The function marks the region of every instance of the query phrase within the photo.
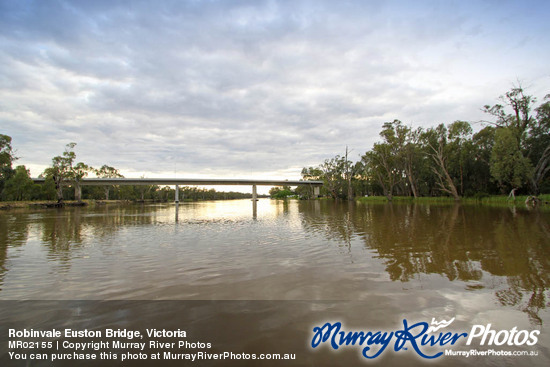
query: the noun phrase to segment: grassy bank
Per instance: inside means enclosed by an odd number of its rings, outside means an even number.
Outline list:
[[[491,196],[475,197],[461,198],[460,203],[484,204],[491,205],[524,205],[528,195],[523,196],[516,196],[515,201],[508,198],[508,196]],[[452,197],[421,197],[417,198],[411,197],[395,196],[393,198],[393,202],[424,203],[447,203],[451,204],[456,202]],[[388,202],[387,198],[383,196],[370,196],[368,197],[364,197],[356,198],[356,201],[365,203],[376,202]],[[550,206],[550,194],[545,194],[537,197],[541,200],[541,205]]]

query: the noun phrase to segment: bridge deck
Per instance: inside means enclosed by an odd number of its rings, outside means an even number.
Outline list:
[[[318,187],[323,185],[323,181],[269,180],[239,179],[215,179],[193,178],[85,178],[80,181],[80,185],[169,185],[167,186],[176,185],[247,185],[276,186],[309,186]],[[45,178],[33,178],[34,183],[44,183]]]

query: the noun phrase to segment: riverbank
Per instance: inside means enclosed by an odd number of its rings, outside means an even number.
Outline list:
[[[47,208],[60,207],[56,201],[8,201],[4,202],[0,202],[0,210],[20,209],[29,208]],[[111,204],[125,204],[132,203],[131,201],[123,200],[83,200],[79,202],[75,200],[66,200],[63,202],[63,206],[71,207],[78,206],[95,206]]]
[[[461,198],[458,202],[463,203],[497,205],[521,205],[526,206],[526,199],[531,196],[524,195],[518,196],[513,200],[507,196],[501,195],[503,196],[486,196]],[[401,196],[394,196],[392,201],[395,202],[429,203],[455,203],[454,198],[448,197],[420,197],[416,198],[408,196],[407,197]],[[389,200],[384,196],[369,196],[367,197],[362,197],[356,198],[356,201],[365,203],[374,202],[386,202]],[[537,197],[540,201],[540,205],[546,206],[550,206],[550,194],[544,194]]]

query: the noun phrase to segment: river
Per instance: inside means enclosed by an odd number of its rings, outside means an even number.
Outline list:
[[[0,212],[0,320],[5,325],[41,329],[66,327],[98,329],[111,325],[139,328],[180,325],[197,339],[208,340],[220,350],[294,352],[298,357],[285,365],[364,365],[381,360],[386,365],[427,365],[414,349],[395,351],[393,343],[373,361],[362,356],[362,347],[345,346],[336,351],[328,344],[312,349],[313,327],[340,321],[346,330],[385,331],[404,329],[403,319],[411,323],[455,319],[449,329],[471,333],[473,326],[491,324],[492,330],[538,331],[536,344],[530,347],[520,339],[501,346],[480,345],[481,337],[474,341],[477,350],[536,351],[537,356],[443,356],[434,362],[443,365],[513,365],[546,366],[550,361],[550,313],[550,211],[470,205],[368,204],[327,201],[280,201],[260,199],[254,211],[251,200],[203,202],[146,205],[113,205],[41,210],[15,210]],[[0,350],[6,363],[6,335],[1,335]],[[464,339],[452,349],[470,350]],[[239,360],[238,365],[256,365],[253,361]]]

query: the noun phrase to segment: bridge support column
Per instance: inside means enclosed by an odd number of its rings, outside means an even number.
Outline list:
[[[175,203],[179,203],[179,186],[177,185],[175,185]]]
[[[252,200],[255,202],[257,199],[257,187],[258,186],[254,185],[252,187]]]
[[[318,186],[314,186],[313,189],[314,198],[318,198],[320,195],[320,187]]]

